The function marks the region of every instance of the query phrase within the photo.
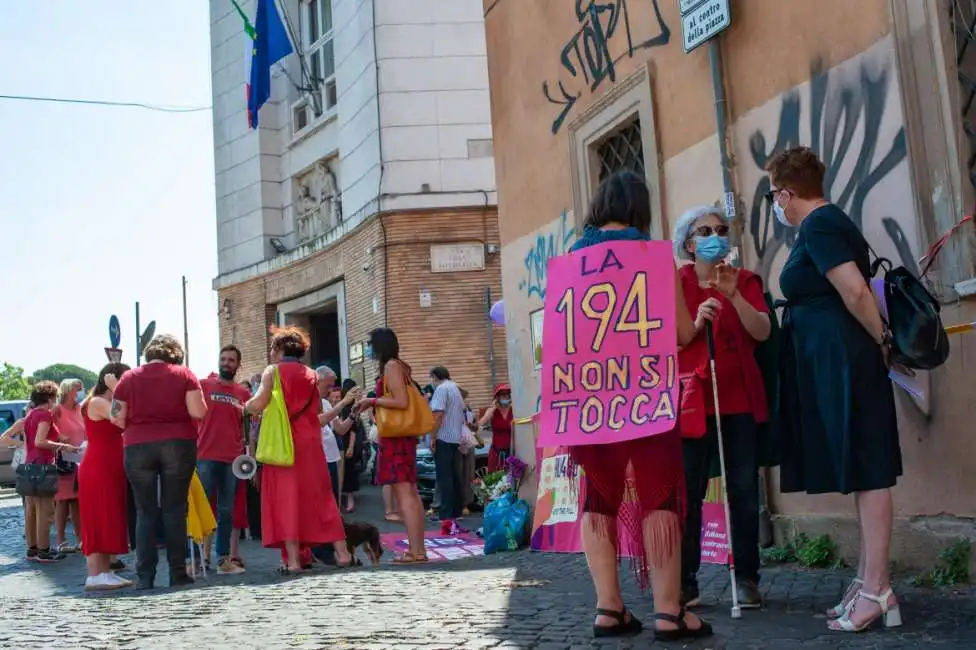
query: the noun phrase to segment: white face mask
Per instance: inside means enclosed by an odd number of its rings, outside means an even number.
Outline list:
[[[779,223],[785,227],[789,228],[794,226],[788,220],[786,216],[784,208],[779,205],[778,200],[773,202],[773,209],[776,218]]]

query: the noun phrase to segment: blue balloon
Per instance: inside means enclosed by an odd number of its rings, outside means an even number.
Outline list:
[[[490,320],[495,324],[505,326],[504,305],[504,300],[499,300],[491,306],[489,313]]]

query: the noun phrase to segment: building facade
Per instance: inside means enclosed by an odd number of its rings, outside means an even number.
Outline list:
[[[774,293],[792,238],[776,221],[764,196],[770,185],[763,166],[776,153],[799,143],[814,147],[828,166],[827,196],[853,216],[878,254],[914,270],[925,251],[974,204],[970,110],[976,76],[976,48],[964,37],[974,16],[972,2],[879,0],[773,3],[762,0],[732,1],[731,26],[718,36],[716,51],[706,45],[684,52],[680,11],[702,3],[667,0],[621,0],[533,3],[514,0],[484,0],[491,93],[510,374],[519,417],[538,411],[541,322],[548,258],[565,252],[573,242],[591,194],[603,176],[621,168],[644,173],[654,194],[653,234],[669,238],[670,226],[683,210],[700,204],[735,205],[734,231],[746,267],[756,270]],[[952,355],[945,367],[916,376],[915,397],[896,387],[905,473],[894,493],[897,512],[894,557],[908,564],[925,564],[952,537],[976,539],[976,474],[972,470],[976,447],[971,425],[976,416],[976,405],[966,389],[976,337],[954,336]],[[847,554],[856,553],[856,530],[852,498],[779,495],[775,470],[768,475],[770,505],[780,535],[829,533]],[[955,235],[928,276],[943,303],[946,324],[974,321],[974,304],[953,288],[974,275],[971,230]],[[533,429],[519,426],[516,445],[521,458],[534,459]],[[727,125],[725,137],[718,135],[719,113]],[[727,144],[727,163],[722,165],[721,144]]]
[[[245,96],[246,41],[243,22],[230,0],[211,0],[211,25],[219,274],[213,285],[218,294],[221,342],[241,346],[248,373],[267,364],[268,327],[292,322],[308,329],[313,340],[308,363],[331,365],[339,375],[372,387],[377,369],[365,356],[365,341],[371,329],[387,325],[399,334],[403,358],[414,366],[422,384],[431,365],[446,365],[479,404],[489,401],[492,383],[507,374],[503,330],[489,327],[488,302],[500,296],[500,262],[483,12],[479,1],[406,3],[395,0],[283,0],[277,4],[296,51],[273,68],[271,98],[260,112],[257,130],[248,127]],[[238,2],[253,23],[255,1]]]

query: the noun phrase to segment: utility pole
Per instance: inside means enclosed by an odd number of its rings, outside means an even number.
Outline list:
[[[136,365],[137,367],[141,365],[141,357],[142,353],[141,340],[142,334],[140,322],[140,305],[138,301],[135,304],[135,320],[136,334],[135,338],[136,356]]]
[[[184,360],[186,366],[189,367],[189,353],[188,326],[187,303],[187,281],[186,276],[182,276],[182,302],[183,318],[184,340],[185,357]]]

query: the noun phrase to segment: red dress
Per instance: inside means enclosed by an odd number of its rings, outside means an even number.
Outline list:
[[[262,542],[265,547],[284,549],[284,541],[297,541],[304,546],[316,546],[341,540],[345,537],[343,523],[331,486],[321,440],[321,429],[317,420],[320,407],[316,372],[296,361],[284,361],[278,364],[286,407],[293,419],[292,428],[295,461],[292,467],[261,465],[261,498]]]
[[[377,461],[377,483],[384,486],[405,483],[413,484],[417,483],[417,472],[416,457],[419,438],[407,437],[380,439]],[[376,383],[376,396],[384,396],[384,382],[382,376]]]
[[[128,553],[127,499],[127,481],[123,461],[123,445],[122,430],[109,420],[90,420],[85,408],[83,415],[88,445],[78,471],[78,496],[82,522],[82,546],[86,556],[96,553],[122,555]]]
[[[501,469],[503,463],[510,453],[511,449],[513,414],[510,408],[507,413],[502,413],[501,409],[495,408],[491,420],[492,438],[487,467],[487,472],[493,472]]]

